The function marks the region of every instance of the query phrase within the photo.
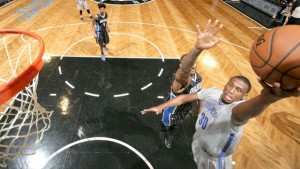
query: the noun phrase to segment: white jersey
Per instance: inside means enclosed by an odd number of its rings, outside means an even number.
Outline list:
[[[204,89],[198,92],[197,94],[200,100],[204,100],[204,105],[201,112],[198,116],[196,124],[196,131],[193,137],[193,145],[192,143],[193,152],[197,154],[196,150],[200,148],[207,153],[210,157],[218,157],[224,148],[229,138],[230,134],[234,134],[233,139],[229,147],[225,152],[225,156],[228,156],[232,154],[236,148],[236,147],[240,140],[242,133],[242,126],[237,126],[232,124],[231,120],[232,108],[243,101],[235,102],[230,104],[226,104],[221,102],[221,95],[224,92],[214,87],[208,89]]]
[[[296,18],[300,18],[300,6],[299,6],[297,7],[296,7],[292,13],[292,17]]]

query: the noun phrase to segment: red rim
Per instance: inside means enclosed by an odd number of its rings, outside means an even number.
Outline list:
[[[7,83],[0,87],[0,105],[1,105],[6,102],[11,98],[16,95],[16,94],[27,86],[39,72],[41,69],[43,65],[42,57],[45,49],[45,46],[43,41],[40,36],[34,33],[16,29],[0,29],[0,34],[23,34],[31,37],[39,41],[40,46],[40,50],[37,57],[36,58],[31,65],[27,68],[15,78],[11,80]]]

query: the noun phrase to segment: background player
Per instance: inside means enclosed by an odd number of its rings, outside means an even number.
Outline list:
[[[86,0],[76,0],[77,6],[77,10],[79,10],[80,16],[80,20],[83,21],[82,12],[83,7],[87,12],[89,15],[90,19],[94,19],[93,18],[87,5],[87,4]]]
[[[201,52],[194,49],[192,49],[190,53],[182,56],[180,60],[180,66],[176,73],[171,87],[171,91],[168,99],[172,99],[182,94],[185,94],[197,92],[201,89],[202,85],[202,79],[200,75],[196,71],[196,63],[197,59]],[[197,117],[198,114],[201,108],[200,102],[192,102],[184,104],[179,106],[166,108],[163,112],[162,117],[161,131],[163,135],[164,141],[167,148],[171,148],[174,132],[174,130],[179,123],[184,120],[188,112],[192,116]],[[206,26],[204,33],[198,34],[197,38],[197,42],[199,46],[203,49],[207,49],[212,47],[216,45],[220,40],[218,39],[214,39],[214,35],[216,35],[218,31],[222,28],[222,24],[218,26],[218,20],[216,20],[212,26],[210,20],[209,20]]]
[[[105,60],[105,56],[103,51],[103,47],[106,51],[110,50],[105,46],[109,43],[109,36],[108,32],[110,32],[109,28],[107,24],[108,15],[107,14],[105,11],[106,7],[106,5],[102,3],[98,3],[99,13],[96,14],[92,22],[92,27],[93,33],[97,43],[100,45],[101,57],[104,62]]]

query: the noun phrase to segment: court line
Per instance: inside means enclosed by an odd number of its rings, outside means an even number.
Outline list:
[[[158,75],[158,77],[160,77],[164,69],[162,67]]]
[[[153,2],[155,0],[151,0],[151,1],[141,3],[135,4],[126,4],[126,6],[138,5],[142,5]],[[119,6],[124,6],[125,8],[125,4],[110,4],[106,3],[106,5]],[[93,3],[99,3],[99,2],[91,0]]]
[[[126,93],[122,94],[117,94],[113,96],[115,97],[119,97],[128,96],[129,94],[130,93]]]
[[[158,99],[164,99],[164,96],[157,96]]]
[[[109,23],[114,23],[119,24],[117,23],[126,24],[136,24],[147,25],[152,26],[165,28],[179,30],[185,32],[196,34],[196,32],[184,29],[168,26],[156,24],[145,23],[139,22],[130,22],[114,21],[109,21]],[[67,24],[63,25],[51,26],[39,29],[33,30],[31,31],[33,32],[42,31],[50,29],[63,27],[72,26],[76,26],[82,24],[90,24],[88,21],[87,23],[83,23]],[[244,47],[236,44],[233,45],[235,46],[244,49],[248,49]],[[229,41],[221,40],[226,43],[232,44],[234,43],[227,42]],[[260,25],[260,24],[256,22],[252,19],[250,18],[252,21]],[[227,4],[227,6],[231,7],[232,8],[231,6]],[[248,17],[245,15],[244,15],[244,16]],[[241,11],[240,13],[242,14]]]
[[[233,9],[242,15],[246,17],[254,22],[262,27],[262,28],[266,29],[268,29],[253,19],[243,13],[230,5],[228,3],[221,1],[222,2],[226,4],[224,5],[226,5]],[[250,27],[246,26],[250,29],[252,28]]]
[[[164,62],[164,56],[160,49],[152,42],[149,40],[141,36],[136,35],[132,34],[124,33],[114,32],[109,34],[114,34],[125,35],[134,37],[139,38],[146,41],[152,45],[159,53],[161,57],[162,62]],[[84,38],[83,38],[77,41],[68,47],[63,53],[60,58],[60,60],[62,60],[65,54],[74,46],[80,42],[84,41],[88,39],[93,38],[93,36],[89,36]],[[129,95],[129,93],[125,93],[125,95],[123,94],[118,95],[114,95],[114,97],[120,97]],[[73,89],[76,88],[72,85],[67,81],[65,81],[66,84]],[[98,94],[94,94],[94,92],[91,96],[91,94],[86,94],[85,92],[85,94],[90,96],[99,97]],[[149,85],[140,89],[143,90],[147,88],[153,84],[151,83],[147,84]],[[59,65],[59,70],[60,76],[62,73],[61,68]],[[161,73],[159,76],[160,77]],[[160,69],[162,70],[162,68]],[[162,71],[160,72],[162,73]]]
[[[117,56],[104,56],[107,58],[122,59],[150,59],[148,60],[155,59],[161,59],[161,57],[154,57],[148,56],[144,57],[136,56],[121,56],[115,57]],[[72,55],[68,55],[63,57],[67,58],[69,57],[70,58],[99,58],[99,56],[82,56]],[[179,60],[179,58],[169,57],[171,58],[167,57],[164,57],[164,59],[173,60]],[[61,55],[53,55],[50,57],[61,57]]]
[[[141,36],[136,35],[132,34],[124,33],[117,32],[113,32],[109,34],[123,35],[126,35],[138,38],[144,40],[153,46],[159,53],[161,57],[163,63],[164,61],[164,56],[162,52],[154,43],[147,39]],[[61,56],[60,60],[62,60],[62,59],[66,53],[68,51],[74,46],[78,43],[83,41],[87,39],[94,38],[93,36],[89,36],[87,37],[86,37],[82,39],[79,40],[68,47]]]
[[[85,142],[94,141],[107,141],[116,143],[122,145],[126,147],[132,151],[141,158],[150,169],[154,169],[150,162],[138,151],[134,148],[128,144],[119,140],[113,139],[114,138],[102,137],[92,137],[90,138],[82,139],[69,144],[61,148],[55,152],[50,156],[46,159],[45,163],[41,166],[41,168],[45,167],[46,164],[54,157],[63,151],[75,145],[80,144]]]
[[[85,91],[85,95],[87,95],[95,97],[99,97],[101,95],[92,93],[86,92]]]
[[[67,81],[65,81],[66,84],[73,89],[76,88],[74,86]]]
[[[152,83],[149,83],[149,84],[141,88],[141,90],[145,90],[146,89],[152,85]]]

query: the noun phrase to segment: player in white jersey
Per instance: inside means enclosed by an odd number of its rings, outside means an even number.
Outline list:
[[[242,76],[235,76],[230,79],[222,91],[216,88],[203,89],[197,93],[188,94],[179,96],[165,103],[158,106],[143,110],[141,113],[144,114],[150,112],[156,112],[156,114],[160,114],[164,108],[175,106],[197,100],[204,100],[204,105],[202,111],[199,115],[196,124],[196,131],[193,138],[192,148],[194,159],[199,169],[232,169],[232,154],[235,150],[240,140],[242,132],[242,128],[250,119],[259,115],[270,105],[275,102],[288,97],[296,97],[300,96],[300,87],[291,91],[285,91],[280,88],[280,83],[275,82],[271,87],[259,79],[260,82],[263,87],[261,94],[249,100],[245,101],[242,99],[249,91],[251,89],[251,85],[248,79]]]
[[[79,9],[80,17],[81,22],[83,19],[82,14],[82,10],[83,8],[88,12],[90,19],[94,19],[93,18],[88,7],[86,0],[76,0],[77,8],[78,11]]]
[[[285,91],[280,88],[280,83],[276,82],[272,85],[268,85],[259,79],[263,89],[259,95],[249,100],[245,101],[244,98],[251,89],[251,85],[248,79],[243,76],[235,76],[229,80],[222,91],[216,88],[202,89],[200,92],[181,95],[174,98],[161,105],[140,111],[143,114],[150,112],[156,112],[156,114],[160,114],[164,109],[199,100],[205,101],[201,112],[198,116],[196,124],[196,131],[193,138],[192,148],[194,159],[199,169],[232,169],[232,154],[240,140],[242,132],[243,125],[247,123],[249,119],[253,118],[259,115],[271,104],[284,98],[295,96],[296,97],[300,96],[300,87],[291,91]],[[189,54],[191,58],[193,57],[197,57],[201,51],[209,45],[202,45],[210,42],[216,44],[216,39],[211,37],[217,33],[218,33],[222,26],[216,27],[215,23],[211,26],[209,21],[203,32],[200,32],[199,27],[196,44]]]

